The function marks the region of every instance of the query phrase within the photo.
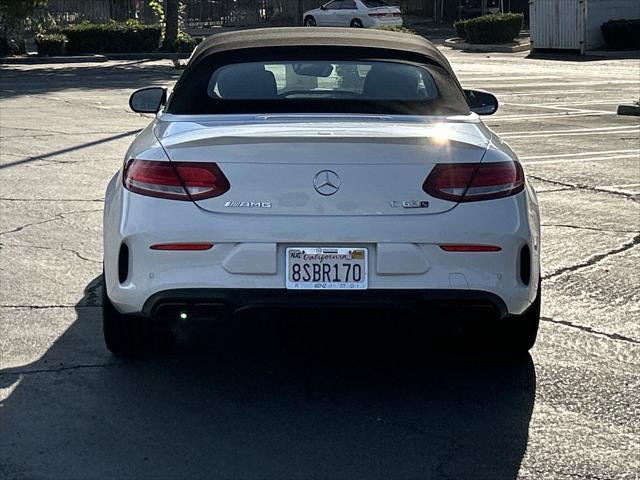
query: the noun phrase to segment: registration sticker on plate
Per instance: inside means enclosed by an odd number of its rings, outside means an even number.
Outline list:
[[[347,289],[366,289],[368,285],[368,251],[364,248],[327,248],[305,247],[292,247],[286,249],[286,289],[332,289],[336,290]]]

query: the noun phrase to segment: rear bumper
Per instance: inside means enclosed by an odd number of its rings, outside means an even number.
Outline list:
[[[500,319],[507,316],[507,308],[503,300],[496,295],[488,292],[465,290],[379,290],[353,291],[318,291],[275,289],[174,289],[159,292],[151,296],[144,304],[143,313],[151,318],[176,319],[183,313],[190,317],[206,318],[218,315],[230,315],[249,310],[294,308],[317,309],[371,308],[403,311],[429,318],[456,318],[477,317],[493,319]]]
[[[153,299],[170,292],[210,292],[205,296],[216,301],[221,292],[238,292],[224,299],[226,308],[272,299],[276,303],[309,305],[313,301],[323,304],[347,298],[349,303],[356,302],[376,306],[375,297],[386,292],[384,303],[394,301],[403,308],[415,300],[436,297],[450,298],[451,292],[465,292],[454,299],[464,300],[476,297],[478,292],[497,299],[500,313],[521,314],[534,301],[539,274],[539,222],[537,210],[525,192],[505,199],[458,205],[449,212],[421,217],[410,215],[386,216],[286,216],[219,214],[207,212],[190,203],[159,199],[131,194],[120,187],[113,190],[105,209],[104,263],[107,294],[117,310],[123,313],[140,313],[154,303]],[[335,247],[362,247],[368,249],[368,290],[364,292],[317,292],[323,296],[305,298],[298,292],[285,290],[285,248],[312,245]],[[150,245],[167,242],[214,242],[211,250],[179,252],[150,250]],[[438,244],[469,243],[501,246],[502,251],[483,253],[444,252]],[[530,283],[524,284],[518,276],[520,252],[525,245],[531,249]],[[121,280],[120,253],[124,244],[129,250],[126,275]],[[241,301],[241,297],[254,297],[250,302]]]
[[[395,17],[383,18],[379,19],[374,17],[369,17],[370,27],[385,26],[403,26],[403,21],[402,17]]]

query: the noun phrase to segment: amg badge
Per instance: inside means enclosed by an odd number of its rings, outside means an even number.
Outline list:
[[[253,202],[243,201],[239,202],[235,201],[229,201],[224,204],[224,207],[235,208],[233,207],[246,208],[272,208],[272,204],[269,202]]]

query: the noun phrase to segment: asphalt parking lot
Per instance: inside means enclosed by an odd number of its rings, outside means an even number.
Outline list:
[[[168,61],[114,61],[86,64],[0,65],[0,479],[179,478],[288,479],[418,479],[633,479],[640,468],[640,120],[615,114],[617,104],[637,100],[640,93],[639,60],[526,59],[524,54],[472,54],[445,50],[464,86],[492,90],[501,102],[500,112],[486,121],[517,151],[540,196],[543,223],[543,314],[538,343],[528,357],[506,361],[428,354],[422,341],[381,321],[377,328],[364,332],[343,327],[349,318],[301,322],[282,333],[267,314],[243,321],[242,327],[224,334],[188,324],[181,333],[181,347],[175,358],[125,362],[114,359],[103,347],[100,316],[101,224],[104,186],[118,167],[132,136],[150,120],[127,110],[128,95],[137,87],[173,84],[179,74]]]

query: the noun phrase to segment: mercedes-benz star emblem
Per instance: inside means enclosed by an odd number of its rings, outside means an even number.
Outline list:
[[[316,174],[313,180],[313,184],[316,191],[320,194],[325,196],[329,196],[335,194],[339,189],[341,185],[341,180],[339,176],[334,172],[330,170],[323,170]]]

